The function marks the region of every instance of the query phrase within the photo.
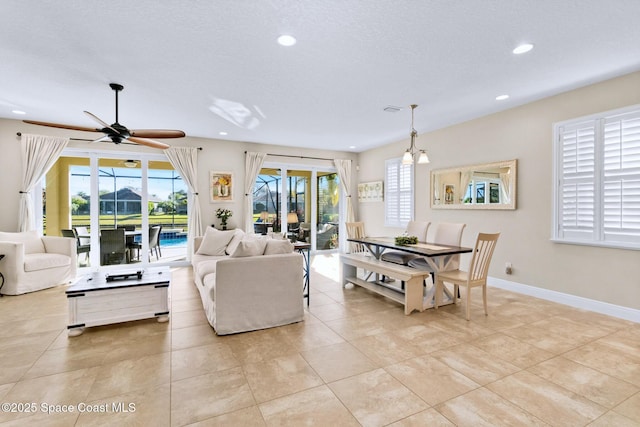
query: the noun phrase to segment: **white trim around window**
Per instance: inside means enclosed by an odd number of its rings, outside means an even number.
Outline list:
[[[554,124],[554,207],[552,240],[558,242],[640,250],[640,104]]]

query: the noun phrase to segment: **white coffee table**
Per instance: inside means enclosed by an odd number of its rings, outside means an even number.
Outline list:
[[[140,279],[136,276],[130,278],[107,281],[106,272],[98,272],[83,276],[76,280],[66,291],[69,309],[69,315],[68,336],[76,336],[82,334],[86,327],[96,326],[156,317],[159,323],[169,321],[169,288],[171,280],[171,273],[168,267],[144,268]],[[137,269],[128,271],[109,272],[110,275],[136,273]]]

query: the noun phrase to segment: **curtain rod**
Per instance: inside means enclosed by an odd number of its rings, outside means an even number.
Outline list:
[[[91,142],[96,141],[92,139],[74,138],[69,138],[70,140],[77,141],[82,141]],[[132,143],[128,142],[124,142],[120,144],[133,145],[139,145],[141,144]],[[19,132],[18,132],[15,134],[19,137],[21,137],[23,133]],[[202,151],[204,149],[201,147],[197,147],[198,150]]]
[[[334,161],[334,159],[330,158],[315,157],[305,156],[288,155],[267,153],[265,154],[269,156],[282,157],[296,158],[305,159],[323,160],[330,161]],[[247,154],[247,151],[245,151],[245,154]]]

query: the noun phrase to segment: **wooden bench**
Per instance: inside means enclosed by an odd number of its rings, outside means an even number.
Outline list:
[[[415,269],[410,267],[376,259],[374,257],[361,254],[340,254],[342,273],[342,283],[344,287],[348,282],[363,287],[393,300],[404,305],[405,309],[405,315],[409,314],[414,310],[422,311],[425,309],[423,299],[424,290],[423,285],[425,278],[429,276],[431,272]],[[400,289],[380,283],[363,280],[357,277],[357,269],[359,268],[402,281],[406,284],[404,291]]]

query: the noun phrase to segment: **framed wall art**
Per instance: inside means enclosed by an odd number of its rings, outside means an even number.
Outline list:
[[[233,174],[230,172],[214,171],[210,171],[210,202],[226,202],[233,201]]]
[[[384,193],[383,188],[383,181],[377,181],[373,182],[363,183],[358,184],[358,202],[382,202]]]

